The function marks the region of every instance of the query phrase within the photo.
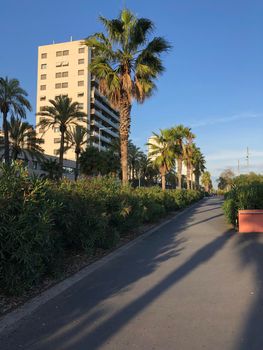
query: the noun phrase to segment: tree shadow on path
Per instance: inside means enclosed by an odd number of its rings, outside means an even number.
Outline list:
[[[255,273],[255,284],[251,287],[252,297],[254,300],[245,321],[245,325],[240,337],[240,341],[235,350],[263,350],[263,286],[263,234],[257,233],[249,233],[247,234],[240,234],[237,240],[237,247],[239,250],[241,261],[244,267],[250,265]]]

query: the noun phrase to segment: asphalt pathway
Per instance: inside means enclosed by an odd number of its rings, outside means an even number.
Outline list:
[[[216,197],[204,200],[191,208],[127,250],[123,253],[33,312],[30,316],[19,322],[11,333],[4,334],[0,341],[0,349],[57,350],[91,350],[95,349],[120,350],[132,349],[149,350],[157,349],[164,350],[263,350],[263,236],[259,234],[237,234],[226,224],[221,208],[222,200]]]

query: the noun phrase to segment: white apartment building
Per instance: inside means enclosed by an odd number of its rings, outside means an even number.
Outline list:
[[[111,144],[112,140],[119,137],[119,115],[117,111],[113,109],[105,97],[99,91],[97,82],[91,75],[89,68],[89,64],[91,60],[91,49],[82,44],[81,40],[41,46],[38,49],[38,68],[37,91],[37,114],[44,106],[49,105],[49,100],[61,95],[66,95],[74,101],[79,102],[82,110],[87,116],[87,122],[79,119],[78,123],[88,129],[90,133],[93,146],[103,149],[105,149]],[[38,135],[43,138],[43,147],[45,154],[52,155],[58,155],[60,143],[60,134],[58,126],[50,129],[45,132],[39,128],[37,128]],[[75,154],[73,149],[69,149],[65,154],[65,159],[71,160],[75,160]],[[36,124],[38,124],[42,116],[36,115]]]

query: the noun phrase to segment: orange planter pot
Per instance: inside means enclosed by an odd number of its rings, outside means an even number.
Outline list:
[[[252,210],[240,210],[238,211],[239,231],[240,233],[259,232],[263,232],[263,210],[259,209],[254,209]]]

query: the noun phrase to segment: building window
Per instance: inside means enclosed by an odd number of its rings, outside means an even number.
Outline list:
[[[69,66],[69,62],[67,61],[63,61],[62,64],[62,66]]]
[[[41,106],[40,109],[40,111],[44,111],[45,110],[45,106]]]
[[[66,82],[64,83],[62,83],[62,88],[67,88],[68,87],[68,83]]]
[[[84,86],[84,81],[78,81],[78,86]]]
[[[47,64],[41,64],[41,69],[46,69],[47,68]]]
[[[63,56],[69,55],[69,50],[64,50],[63,52]]]
[[[68,77],[68,72],[62,72],[62,77]]]
[[[62,61],[60,62],[56,62],[56,67],[61,67],[63,62]]]
[[[45,101],[46,100],[46,96],[40,96],[40,101]]]
[[[79,75],[84,75],[84,70],[78,70],[78,75],[81,76]]]
[[[55,149],[53,152],[54,155],[58,155],[60,151],[59,149]]]
[[[78,64],[84,64],[84,59],[78,59]]]
[[[80,53],[84,53],[85,52],[85,48],[79,48],[78,51]]]
[[[45,80],[47,76],[46,74],[42,74],[41,76],[41,80]]]
[[[61,88],[61,83],[56,83],[55,86],[56,90],[57,89]]]
[[[54,143],[60,143],[60,140],[62,139],[58,138],[54,138]]]
[[[84,108],[84,104],[83,103],[79,103],[79,108],[82,109]]]
[[[46,90],[46,85],[40,85],[40,90],[43,90],[41,91]]]
[[[84,95],[84,93],[78,93],[77,97],[83,97]]]
[[[41,56],[42,60],[43,59],[47,58],[47,53],[42,53]]]
[[[57,51],[56,54],[57,57],[62,56],[62,51]]]
[[[57,132],[55,133],[60,132],[60,128],[58,127],[54,127],[54,132]]]

